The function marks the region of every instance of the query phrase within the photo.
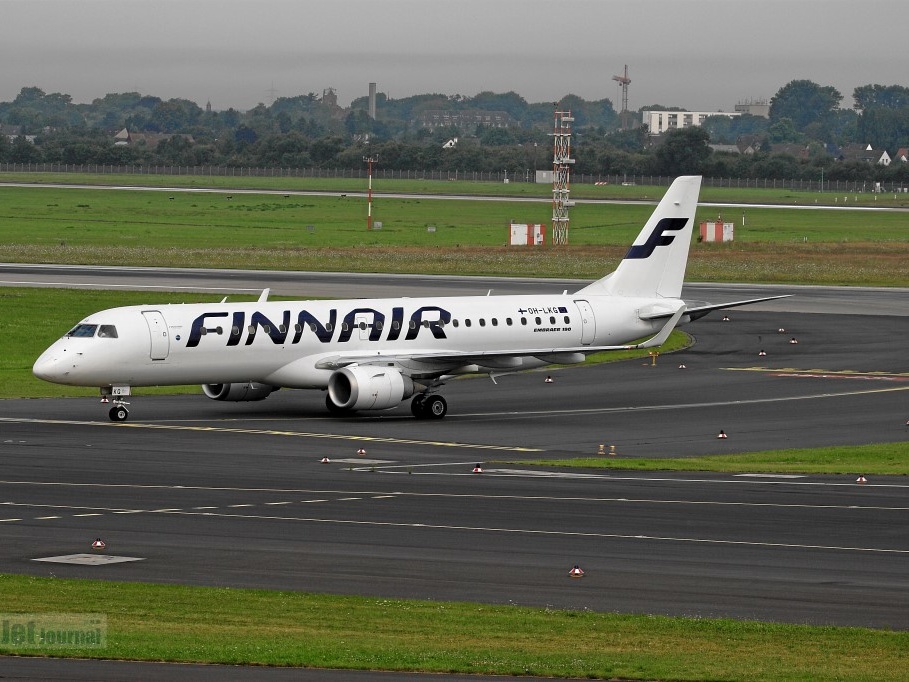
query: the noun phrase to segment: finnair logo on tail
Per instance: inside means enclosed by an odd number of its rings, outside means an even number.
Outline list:
[[[657,246],[668,246],[674,241],[675,235],[665,233],[681,230],[687,222],[687,218],[661,218],[644,244],[632,246],[624,258],[629,259],[646,259],[652,254]]]

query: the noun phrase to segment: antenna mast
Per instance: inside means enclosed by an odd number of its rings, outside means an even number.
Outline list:
[[[569,218],[568,211],[571,204],[569,200],[569,193],[570,165],[575,162],[570,156],[571,124],[574,120],[570,111],[564,111],[556,110],[554,122],[553,188],[552,211],[552,225],[553,243],[557,245],[568,245]]]
[[[626,63],[624,70],[624,75],[622,76],[617,75],[612,77],[612,80],[616,81],[620,84],[622,92],[622,106],[620,116],[622,130],[629,130],[629,123],[628,98],[628,89],[631,81],[628,75],[628,67]]]

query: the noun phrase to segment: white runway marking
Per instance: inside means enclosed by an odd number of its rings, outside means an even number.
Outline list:
[[[782,548],[893,554],[909,554],[909,549],[900,549],[865,547],[746,541],[636,534],[621,534],[492,527],[429,524],[425,523],[411,523],[282,516],[247,515],[206,512],[205,516],[275,521],[281,521],[397,528],[420,528],[424,529],[531,535],[544,536],[607,539],[643,540],[650,541]],[[183,515],[198,515],[198,512],[171,512]]]
[[[498,418],[539,418],[543,416],[550,417],[560,415],[601,414],[697,409],[702,410],[720,407],[793,402],[797,401],[849,397],[904,391],[909,391],[909,386],[890,386],[882,388],[779,397],[695,403],[593,408],[564,410],[552,409],[536,411],[507,412],[463,413],[452,415],[448,418],[479,417]]]

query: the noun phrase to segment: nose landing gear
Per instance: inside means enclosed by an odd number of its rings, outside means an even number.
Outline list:
[[[128,420],[129,412],[125,406],[129,404],[123,398],[131,394],[131,388],[128,386],[113,386],[109,387],[100,387],[102,403],[112,402],[112,406],[108,413],[110,421],[121,422]]]
[[[115,403],[113,407],[109,410],[109,417],[111,421],[118,422],[122,422],[127,420],[129,413],[125,405],[128,404],[123,401],[114,401]]]

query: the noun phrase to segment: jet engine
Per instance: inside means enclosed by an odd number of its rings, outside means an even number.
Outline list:
[[[415,385],[413,381],[397,370],[389,367],[369,366],[351,366],[333,372],[329,378],[328,387],[329,398],[335,407],[345,410],[357,410],[384,409],[393,407],[423,388]]]
[[[264,399],[270,394],[278,388],[265,384],[250,382],[244,383],[216,384],[206,384],[202,385],[203,392],[209,398],[214,400],[235,402],[240,401],[256,401]]]

